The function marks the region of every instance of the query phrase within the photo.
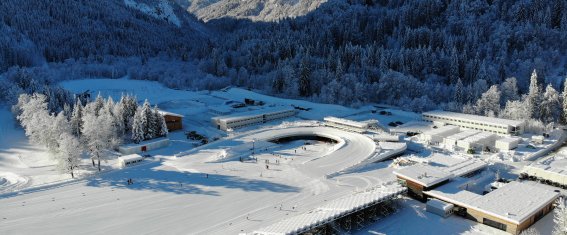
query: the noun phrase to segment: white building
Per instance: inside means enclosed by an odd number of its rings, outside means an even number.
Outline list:
[[[125,155],[118,158],[118,163],[119,167],[123,168],[124,167],[129,166],[132,164],[138,163],[143,161],[143,157],[138,154],[131,154],[129,155]]]
[[[457,126],[453,126],[450,125],[446,126],[442,126],[435,129],[429,130],[421,134],[421,136],[422,140],[428,143],[434,144],[438,144],[442,142],[445,137],[458,133],[460,128]]]
[[[438,110],[436,111],[424,112],[422,116],[425,121],[433,122],[439,125],[444,125],[448,124],[458,126],[469,129],[494,133],[500,135],[519,135],[524,132],[525,124],[523,121],[519,121],[497,118],[474,115],[459,113]]]
[[[543,144],[544,140],[544,136],[540,135],[538,136],[533,136],[531,137],[531,141],[535,144]]]
[[[519,143],[520,143],[521,138],[510,137],[505,137],[495,141],[495,148],[496,148],[502,151],[511,150],[517,148]]]
[[[225,105],[219,105],[217,106],[209,106],[208,109],[209,113],[216,115],[229,115],[233,110],[232,108]]]
[[[400,142],[401,140],[401,135],[384,133],[379,133],[381,134],[374,134],[373,133],[372,138],[374,141],[383,142]]]
[[[216,117],[212,118],[212,122],[217,128],[225,131],[229,129],[235,129],[243,127],[260,123],[264,123],[270,121],[278,119],[290,117],[296,115],[297,111],[293,108],[287,108],[281,107],[279,108],[273,108],[257,110],[247,112],[232,114],[234,115]]]
[[[329,126],[344,130],[357,132],[360,133],[366,132],[369,128],[376,127],[377,127],[378,123],[378,121],[373,119],[365,121],[355,121],[347,119],[332,117],[324,117],[325,125]]]
[[[544,164],[540,162],[529,165],[524,167],[523,172],[529,176],[538,177],[536,178],[547,180],[563,185],[567,185],[567,170],[565,167],[567,164],[567,159],[557,159],[548,164]]]
[[[465,151],[471,149],[481,150],[481,151],[486,147],[494,147],[494,143],[497,136],[498,135],[486,132],[481,132],[479,133],[457,141],[457,146],[463,148]]]
[[[119,146],[119,152],[122,154],[133,154],[140,153],[160,148],[168,146],[170,144],[170,140],[169,139],[164,137],[165,138],[159,138],[141,142],[138,144],[133,144],[135,143]]]
[[[435,199],[431,199],[427,201],[426,206],[426,211],[440,216],[445,218],[450,216],[452,214],[454,206],[452,204],[444,202],[440,200]]]
[[[452,148],[457,145],[457,143],[458,141],[477,134],[479,133],[479,131],[471,130],[465,130],[465,131],[454,134],[445,138],[444,140],[444,144],[446,148]]]

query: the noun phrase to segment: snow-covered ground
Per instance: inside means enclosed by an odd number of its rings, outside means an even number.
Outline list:
[[[341,136],[347,142],[338,150],[334,150],[336,145],[319,141],[305,146],[303,141],[294,141],[265,148],[257,147],[257,161],[246,160],[218,161],[225,147],[244,145],[242,152],[246,157],[250,152],[248,140],[273,137],[265,132],[215,142],[186,156],[178,157],[160,156],[157,151],[152,153],[155,160],[148,160],[140,165],[61,185],[28,191],[16,196],[8,194],[0,205],[0,217],[4,218],[0,230],[1,234],[24,233],[56,233],[62,229],[61,224],[68,224],[63,231],[100,232],[127,234],[159,232],[168,227],[168,233],[223,234],[234,234],[240,232],[249,232],[255,229],[307,211],[329,200],[392,180],[389,170],[381,170],[327,180],[324,175],[354,162],[367,151],[369,155],[373,150],[373,145],[367,150],[362,140],[365,136],[324,127],[313,127],[295,128],[286,129],[303,134],[301,129],[309,128],[311,132],[324,132]],[[126,185],[127,178],[134,179],[134,185]],[[107,223],[103,221],[120,221],[120,223]]]
[[[199,147],[180,131],[170,133],[171,146],[149,152],[153,157],[140,164],[124,169],[117,168],[113,159],[104,164],[105,172],[96,175],[89,161],[85,159],[77,180],[71,180],[57,171],[43,148],[30,144],[21,128],[17,126],[8,107],[0,107],[0,234],[110,233],[115,234],[162,233],[173,234],[226,234],[249,233],[257,229],[309,211],[331,200],[363,190],[396,181],[390,161],[367,165],[331,178],[325,176],[359,163],[376,152],[376,143],[366,136],[322,126],[316,121],[330,115],[358,120],[377,119],[384,125],[398,121],[408,124],[400,126],[405,132],[429,127],[418,122],[420,115],[393,109],[386,109],[391,115],[372,113],[373,107],[354,108],[272,97],[237,88],[226,89],[219,91],[190,91],[169,89],[155,82],[120,79],[94,79],[62,82],[63,87],[77,93],[89,90],[91,96],[110,96],[117,100],[121,94],[135,94],[140,102],[146,99],[164,110],[184,115],[184,131],[193,130],[210,138],[220,137],[221,139]],[[500,234],[498,230],[455,216],[444,219],[424,211],[424,204],[408,199],[403,201],[401,211],[359,232],[375,234]],[[209,107],[226,107],[236,113],[273,106],[296,106],[304,109],[295,117],[242,128],[228,134],[217,129],[211,124]],[[431,148],[415,147],[413,143],[407,146],[415,159],[440,163],[450,163],[456,160],[451,152],[437,153]],[[281,143],[269,142],[274,138],[290,135],[310,136],[317,135],[335,139],[336,143],[312,140],[297,140]],[[231,102],[243,102],[245,97],[265,102],[265,106],[249,106],[242,108],[229,108]],[[493,164],[486,178],[492,179],[495,169],[502,169],[501,175],[508,176],[508,165]],[[126,183],[130,177],[134,182],[133,186]],[[460,156],[456,158],[468,158],[473,156]]]
[[[46,149],[40,146],[30,143],[21,127],[19,127],[9,108],[0,106],[0,194],[24,189],[30,187],[34,187],[72,179],[69,175],[58,172],[55,167],[55,161],[51,159]],[[96,170],[89,166],[90,160],[84,159],[78,172],[78,176],[86,176],[94,173]],[[107,165],[104,170],[111,169]]]

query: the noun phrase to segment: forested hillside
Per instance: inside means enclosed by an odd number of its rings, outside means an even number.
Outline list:
[[[357,106],[366,103],[383,103],[396,105],[408,110],[421,111],[439,108],[487,115],[559,121],[559,114],[544,115],[542,110],[526,112],[528,116],[516,116],[527,105],[528,89],[549,110],[563,100],[558,97],[567,73],[567,2],[538,0],[413,0],[399,1],[377,0],[329,0],[309,9],[305,15],[266,22],[248,17],[243,13],[204,12],[198,17],[212,19],[204,25],[178,6],[162,10],[163,4],[174,4],[163,0],[106,0],[107,5],[86,1],[59,0],[46,2],[29,0],[21,1],[10,0],[2,5],[0,29],[8,36],[0,39],[3,56],[0,63],[2,70],[14,65],[30,66],[51,62],[49,67],[11,68],[4,75],[7,81],[0,81],[0,98],[5,99],[21,89],[30,92],[26,85],[38,83],[85,77],[129,77],[133,79],[157,80],[171,87],[198,89],[216,89],[230,85],[246,87],[285,97],[301,97],[315,101]],[[217,4],[236,9],[254,8],[259,1],[238,1],[220,0],[185,2],[203,8]],[[271,4],[295,3],[298,7],[303,1],[269,1],[262,10]],[[182,19],[180,26],[176,26],[176,18]],[[10,14],[23,11],[28,14]],[[173,10],[175,17],[168,15]]]
[[[414,101],[429,104],[453,101],[453,88],[460,80],[468,95],[458,102],[462,104],[475,101],[492,84],[499,84],[509,77],[516,77],[521,91],[526,91],[531,72],[536,68],[541,82],[551,83],[558,89],[561,81],[556,76],[565,76],[565,59],[567,32],[567,18],[565,1],[515,1],[511,0],[491,1],[480,0],[469,1],[410,0],[406,1],[363,1],[351,4],[346,1],[330,1],[306,16],[281,21],[277,23],[264,23],[241,21],[224,18],[210,23],[227,31],[226,36],[217,45],[203,69],[218,76],[230,76],[232,69],[251,75],[252,79],[235,79],[238,85],[267,89],[272,88],[274,92],[303,96],[316,96],[327,102],[349,103],[353,101],[370,101],[392,103],[402,105]]]
[[[52,0],[48,1],[28,0],[3,0],[0,6],[0,34],[5,35],[0,38],[0,72],[11,66],[30,66],[39,65],[45,62],[60,62],[70,58],[114,56],[126,57],[131,56],[137,56],[145,59],[162,55],[183,59],[188,59],[195,50],[197,46],[205,40],[206,35],[200,31],[199,24],[196,19],[175,4],[168,5],[162,1],[143,1],[139,3],[133,0],[102,0],[98,1],[78,0]],[[179,26],[167,20],[171,17],[165,13],[176,14]]]

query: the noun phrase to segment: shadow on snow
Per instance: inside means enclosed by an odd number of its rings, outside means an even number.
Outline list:
[[[204,173],[179,172],[174,169],[168,170],[154,168],[160,166],[159,162],[155,162],[104,174],[99,177],[87,180],[87,186],[96,187],[110,187],[135,190],[145,190],[157,192],[165,192],[179,194],[199,194],[217,196],[221,194],[213,188],[239,189],[248,192],[258,192],[265,191],[286,193],[287,192],[299,192],[299,188],[282,184],[261,180],[243,178],[241,177],[216,174],[208,174],[208,178]],[[127,180],[131,178],[134,184],[128,185]]]

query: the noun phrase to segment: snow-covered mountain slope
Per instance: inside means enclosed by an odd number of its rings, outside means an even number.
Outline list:
[[[180,28],[181,22],[175,13],[173,7],[167,1],[163,0],[158,1],[155,6],[146,4],[143,2],[139,2],[135,0],[124,0],[124,3],[128,6],[138,10],[147,14],[157,19],[162,19],[175,25]]]
[[[188,5],[188,10],[204,21],[225,17],[242,18],[247,18],[256,21],[272,21],[284,18],[302,16],[318,8],[323,3],[327,2],[327,0],[248,0],[244,1],[240,0],[193,0],[180,3],[182,5]]]

